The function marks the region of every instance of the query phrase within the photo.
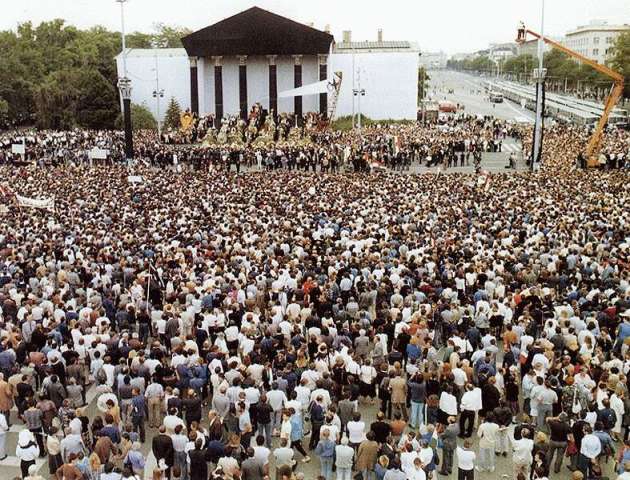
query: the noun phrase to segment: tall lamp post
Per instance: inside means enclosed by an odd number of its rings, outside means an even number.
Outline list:
[[[133,160],[133,144],[131,118],[131,81],[127,76],[126,53],[125,27],[124,16],[124,5],[128,0],[115,0],[120,4],[121,12],[121,26],[122,50],[123,76],[118,78],[118,86],[122,102],[122,107],[124,119],[125,137],[125,156],[127,161]]]
[[[126,77],[123,77],[118,80],[118,86],[123,103],[125,139],[125,156],[127,161],[133,160],[133,139],[132,134],[131,111],[131,92],[132,88],[130,79]]]
[[[357,97],[358,121],[358,128],[360,134],[361,132],[362,122],[361,101],[361,97],[366,95],[366,90],[361,88],[360,69],[357,69],[357,84],[358,88],[353,89],[353,95]]]
[[[534,70],[534,78],[536,82],[536,110],[533,145],[532,151],[531,166],[532,171],[539,171],[542,158],[542,145],[544,114],[544,83],[546,71],[543,67],[544,45],[543,37],[544,33],[544,20],[545,0],[542,0],[541,25],[540,36],[538,40],[538,68]]]
[[[156,73],[155,80],[156,84],[155,88],[152,93],[153,96],[156,100],[157,126],[158,128],[158,138],[161,137],[160,104],[160,99],[164,97],[164,89],[159,87],[159,74],[157,53],[156,51],[155,58],[155,75]]]
[[[152,95],[154,96],[152,97],[156,99],[157,112],[157,116],[158,136],[162,135],[161,134],[161,130],[160,111],[160,99],[164,97],[164,89],[155,89],[157,90],[153,90]]]

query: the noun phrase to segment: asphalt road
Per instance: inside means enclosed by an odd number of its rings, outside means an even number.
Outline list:
[[[437,101],[448,100],[465,106],[465,113],[491,115],[501,119],[515,121],[534,121],[534,113],[519,106],[507,100],[496,105],[490,102],[482,84],[484,78],[460,72],[441,70],[433,70],[428,72],[430,78],[429,93],[430,99]],[[452,94],[448,91],[453,90]]]

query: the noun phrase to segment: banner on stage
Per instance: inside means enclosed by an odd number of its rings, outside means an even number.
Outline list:
[[[311,95],[323,93],[328,93],[329,80],[325,80],[314,83],[310,84],[300,87],[288,90],[283,91],[278,93],[278,98],[287,98],[291,97]]]

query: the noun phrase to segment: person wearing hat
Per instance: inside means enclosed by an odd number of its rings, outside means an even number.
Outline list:
[[[43,476],[38,474],[38,469],[37,465],[31,465],[28,470],[28,476],[23,480],[45,480]]]
[[[31,465],[35,465],[36,459],[40,456],[40,451],[36,441],[32,432],[27,430],[23,430],[19,433],[15,456],[20,460],[20,467],[23,479],[27,477],[29,473],[29,468]]]

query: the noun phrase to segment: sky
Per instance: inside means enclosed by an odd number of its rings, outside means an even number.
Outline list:
[[[375,40],[379,28],[383,29],[384,40],[405,40],[417,42],[423,51],[443,51],[449,54],[474,51],[485,48],[492,42],[510,42],[515,38],[518,23],[521,19],[534,31],[540,31],[541,0],[286,0],[128,0],[125,6],[126,32],[137,31],[150,32],[154,23],[184,26],[196,31],[254,5],[303,23],[312,23],[315,28],[324,29],[327,24],[339,42],[344,30],[352,30],[352,40]],[[24,0],[18,1],[0,0],[3,4],[0,19],[0,29],[15,29],[18,24],[27,21],[36,23],[61,17],[79,28],[101,25],[113,30],[120,30],[120,6],[115,0]],[[626,0],[546,0],[544,33],[560,37],[567,31],[593,20],[606,20],[609,24],[630,23],[630,2]]]

